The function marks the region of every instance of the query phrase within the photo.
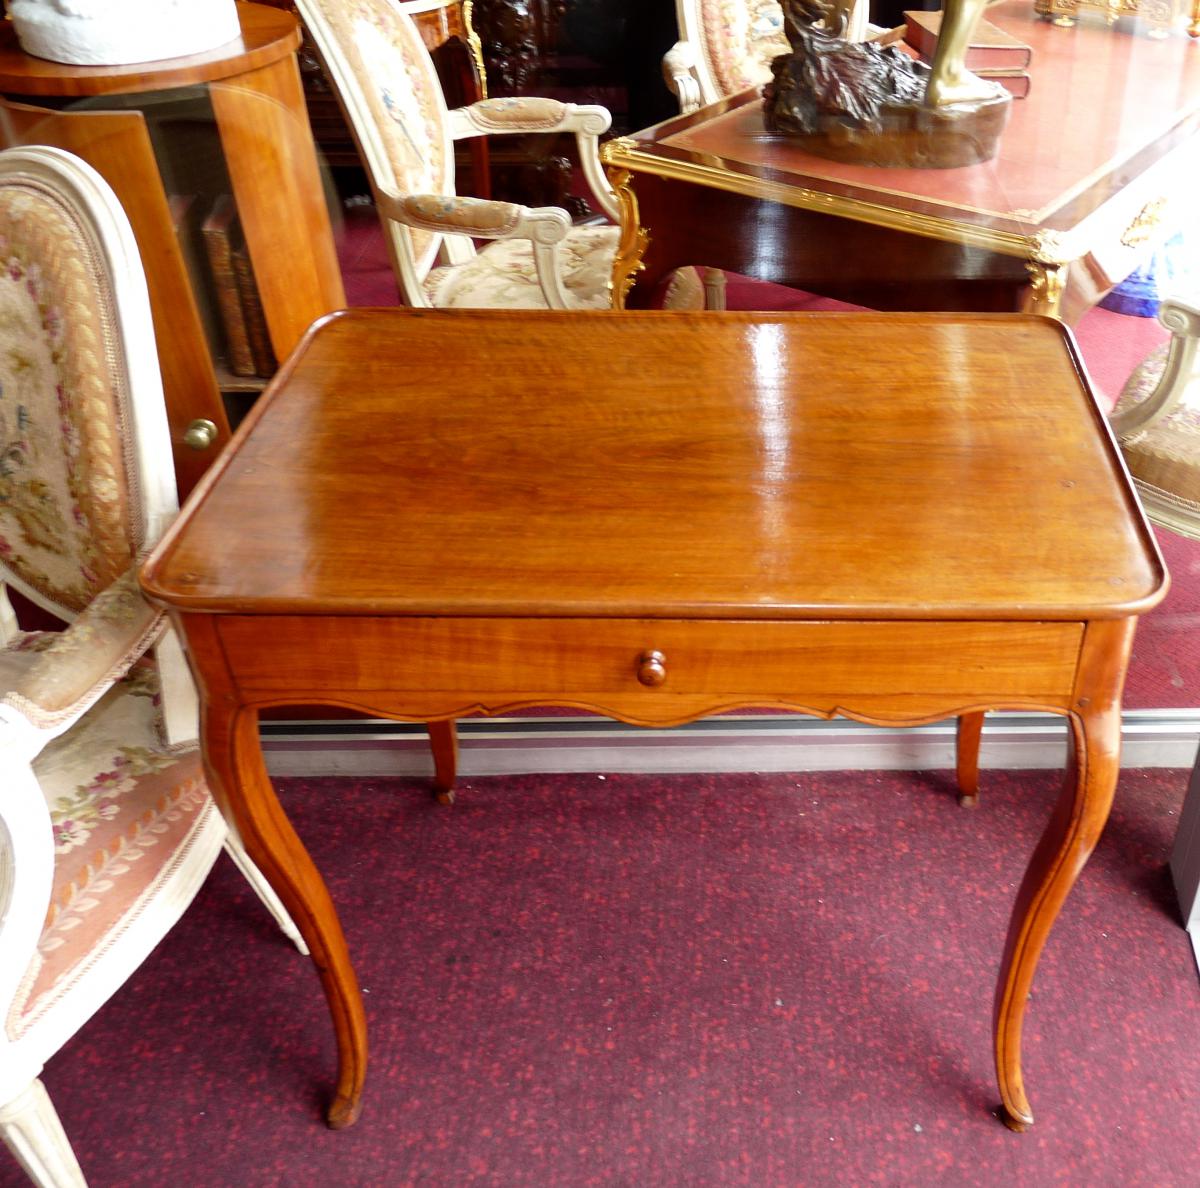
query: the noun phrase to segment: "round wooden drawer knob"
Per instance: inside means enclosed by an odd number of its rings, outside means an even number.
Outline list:
[[[655,687],[662,685],[666,678],[666,666],[664,653],[656,650],[643,652],[638,658],[637,665],[637,678],[644,686]]]

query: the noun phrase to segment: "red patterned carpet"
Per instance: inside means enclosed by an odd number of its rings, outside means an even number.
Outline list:
[[[284,800],[333,890],[364,990],[373,1052],[364,1115],[352,1131],[328,1132],[319,1114],[333,1074],[332,1033],[312,967],[287,946],[225,859],[191,910],[137,976],[48,1067],[45,1077],[93,1188],[321,1186],[675,1186],[974,1185],[1194,1186],[1200,1137],[1200,983],[1173,907],[1164,866],[1182,793],[1183,772],[1124,772],[1112,821],[1047,946],[1026,1020],[1025,1073],[1037,1123],[1027,1135],[1012,1134],[998,1122],[989,1037],[993,981],[1013,892],[1057,786],[1053,773],[988,772],[980,810],[959,810],[944,775],[549,776],[472,781],[447,811],[416,781],[282,780]],[[0,1156],[0,1186],[22,1184],[13,1164]]]

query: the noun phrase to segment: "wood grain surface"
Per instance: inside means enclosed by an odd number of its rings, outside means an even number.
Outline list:
[[[1046,318],[967,315],[549,314],[353,310],[321,323],[252,414],[253,427],[187,516],[187,532],[169,535],[146,574],[151,593],[179,607],[264,612],[660,617],[1073,618],[1132,614],[1158,597],[1164,573],[1065,330]]]

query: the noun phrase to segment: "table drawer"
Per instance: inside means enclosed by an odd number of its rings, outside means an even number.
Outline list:
[[[974,694],[1060,702],[1070,696],[1082,633],[1080,623],[840,622],[783,622],[688,620],[355,618],[334,616],[306,618],[219,617],[219,631],[241,690],[269,697],[319,693],[432,692],[485,696],[500,693],[548,697],[594,693],[644,694],[647,698],[682,694],[743,695],[786,698],[811,690],[849,695]]]

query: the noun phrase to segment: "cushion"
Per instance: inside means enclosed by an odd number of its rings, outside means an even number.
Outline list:
[[[531,246],[526,240],[502,240],[487,245],[470,261],[433,270],[424,282],[424,290],[431,303],[437,308],[515,308],[546,309],[546,302],[537,281]],[[609,286],[619,234],[618,228],[608,225],[572,228],[562,246],[564,283],[571,309],[608,309],[611,305]],[[666,309],[704,309],[704,290],[696,270],[688,267],[674,274],[663,304]]]
[[[425,278],[424,289],[431,303],[437,308],[505,308],[546,309],[546,301],[537,280],[531,244],[522,239],[491,242],[467,262],[435,269]],[[615,226],[589,226],[572,229],[560,246],[565,288],[571,308],[586,309],[610,308],[609,284],[619,233]]]
[[[50,905],[34,960],[22,983],[5,1025],[11,1038],[17,1039],[122,933],[136,923],[149,889],[182,860],[215,811],[205,783],[196,745],[175,752],[165,746],[159,734],[158,679],[152,660],[141,660],[72,729],[46,747],[33,765],[50,811],[55,847],[55,871]],[[53,638],[53,633],[22,633],[0,655],[0,687],[8,686]]]

